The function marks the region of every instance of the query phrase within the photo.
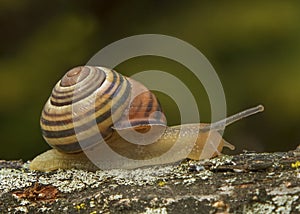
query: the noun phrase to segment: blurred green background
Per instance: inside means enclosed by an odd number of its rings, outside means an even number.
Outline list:
[[[149,0],[137,1],[76,1],[0,0],[0,41],[1,45],[0,58],[0,126],[1,140],[0,159],[30,159],[49,148],[42,138],[39,126],[40,113],[54,85],[68,69],[78,65],[83,65],[99,50],[112,42],[132,35],[149,33],[164,34],[179,38],[195,46],[207,57],[214,67],[223,85],[227,101],[227,111],[229,115],[261,103],[265,105],[265,112],[248,118],[228,127],[225,132],[224,137],[237,147],[236,153],[244,149],[260,151],[286,151],[295,148],[300,142],[299,124],[300,120],[300,3],[296,1],[226,1],[220,2],[202,1],[188,1],[184,2]],[[116,68],[120,72],[128,75],[147,69],[157,69],[180,74],[186,68],[170,60],[157,57],[140,57],[123,63]],[[193,76],[185,75],[181,77],[194,93],[200,107],[201,121],[210,121],[210,112],[206,94],[199,82],[193,82]],[[180,122],[176,106],[169,98],[158,93],[170,125]]]

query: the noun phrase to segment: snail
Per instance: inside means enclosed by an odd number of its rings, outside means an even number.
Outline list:
[[[264,110],[262,105],[251,108],[219,121],[211,124],[200,123],[196,124],[186,124],[170,127],[166,126],[166,120],[158,100],[153,93],[140,83],[130,78],[124,76],[113,70],[104,67],[90,66],[80,66],[69,70],[55,86],[43,109],[40,121],[43,137],[52,149],[41,154],[32,160],[29,166],[31,170],[48,171],[73,168],[95,171],[99,168],[97,163],[93,162],[87,152],[97,157],[103,157],[101,168],[123,168],[130,169],[144,166],[170,163],[182,160],[186,158],[196,160],[213,157],[220,154],[224,146],[232,150],[234,146],[224,140],[219,132],[226,126],[236,121]],[[108,162],[106,158],[113,156],[108,151],[113,151],[120,159],[111,158]],[[135,144],[130,140],[130,136],[138,136]],[[147,134],[145,138],[143,134]]]

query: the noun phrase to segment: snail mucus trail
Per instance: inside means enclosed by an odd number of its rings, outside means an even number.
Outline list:
[[[251,108],[219,121],[211,124],[202,123],[194,124],[186,124],[170,127],[166,126],[166,121],[159,102],[152,92],[140,83],[107,68],[91,66],[83,66],[70,69],[55,86],[43,109],[40,122],[43,136],[46,141],[53,149],[43,153],[35,158],[30,164],[30,170],[49,171],[60,169],[67,169],[74,168],[94,171],[99,169],[86,155],[86,151],[95,150],[99,158],[103,156],[101,169],[120,168],[130,169],[144,166],[171,163],[187,158],[197,160],[217,156],[225,146],[233,150],[234,146],[225,141],[219,133],[224,127],[245,117],[255,114],[264,110],[262,105]],[[150,136],[154,135],[156,140],[149,144],[134,144],[120,136],[123,133],[145,133],[149,130],[153,131]],[[94,149],[96,145],[108,145],[111,150],[129,161],[122,159],[112,159],[105,161],[108,152],[101,149]],[[99,140],[99,133],[103,136],[104,141]],[[159,134],[155,136],[158,129]]]

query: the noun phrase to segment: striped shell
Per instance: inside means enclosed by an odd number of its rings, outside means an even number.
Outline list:
[[[59,82],[55,86],[43,109],[40,122],[43,136],[50,146],[60,151],[67,153],[77,153],[102,141],[99,132],[104,140],[109,139],[114,129],[119,129],[124,130],[133,128],[138,131],[143,132],[153,124],[165,126],[166,120],[163,114],[159,103],[155,96],[144,86],[140,83],[129,78],[123,76],[115,71],[102,67],[83,66],[81,67],[76,67],[67,72]]]

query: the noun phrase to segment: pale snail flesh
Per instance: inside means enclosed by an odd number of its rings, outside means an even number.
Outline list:
[[[254,107],[212,124],[187,124],[170,127],[166,126],[166,120],[158,100],[147,88],[140,83],[122,75],[113,70],[103,67],[83,66],[70,69],[55,86],[43,109],[40,122],[44,139],[53,149],[39,155],[30,164],[30,170],[49,171],[60,169],[78,168],[93,171],[100,169],[81,151],[93,148],[94,144],[99,144],[99,132],[108,146],[122,156],[136,160],[148,160],[143,165],[127,163],[122,163],[119,168],[131,169],[147,165],[165,164],[188,158],[196,160],[213,157],[221,153],[224,146],[234,150],[234,146],[225,141],[218,132],[226,126],[236,121],[261,111],[265,108],[261,105]],[[159,128],[161,133],[152,144],[136,145],[121,137],[119,133],[133,129],[141,133],[147,132],[149,128]],[[173,155],[168,158],[155,159],[159,161],[151,161],[168,151],[174,144],[175,138],[180,140]],[[186,145],[192,143],[191,149],[186,153]],[[205,144],[208,138],[212,141],[209,145]],[[95,136],[95,121],[98,134]]]

